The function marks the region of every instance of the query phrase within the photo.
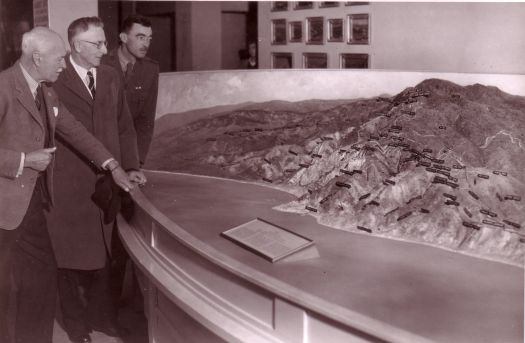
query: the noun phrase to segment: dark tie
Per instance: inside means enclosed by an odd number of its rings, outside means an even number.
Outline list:
[[[133,63],[129,62],[126,66],[125,77],[126,82],[128,82],[131,77],[133,73]]]
[[[44,147],[48,147],[49,141],[49,131],[47,114],[47,110],[45,104],[44,94],[43,91],[42,86],[43,85],[39,84],[36,91],[35,102],[36,106],[38,109],[45,129],[44,142]]]
[[[89,71],[87,72],[88,82],[88,87],[92,96],[93,100],[95,97],[96,92],[95,90],[95,86],[94,79],[93,75],[91,71]]]
[[[42,86],[39,84],[36,90],[35,101],[37,109],[39,110],[41,109],[41,105],[43,102],[44,101],[43,98]]]

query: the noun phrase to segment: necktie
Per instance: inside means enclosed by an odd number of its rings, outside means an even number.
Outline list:
[[[133,63],[129,62],[126,66],[125,77],[126,82],[130,79],[133,73]]]
[[[49,136],[48,132],[49,132],[48,122],[47,115],[47,110],[45,106],[45,103],[43,90],[41,85],[39,84],[36,90],[35,102],[36,106],[38,109],[45,129],[44,140],[44,147],[47,147],[49,142],[48,140]]]
[[[41,84],[39,84],[36,90],[35,101],[36,106],[38,109],[41,116],[44,127],[44,148],[49,147],[49,130],[47,116],[47,111],[45,105],[44,95]],[[50,203],[50,198],[48,186],[46,181],[46,175],[47,171],[45,170],[40,173],[40,177],[37,179],[37,183],[36,187],[40,188],[41,194],[41,199],[43,203],[48,204]]]
[[[36,90],[35,102],[38,110],[40,110],[43,100],[42,86],[39,84]]]
[[[88,87],[92,96],[93,100],[95,97],[96,92],[95,87],[94,78],[92,72],[90,71],[87,72],[88,82]]]

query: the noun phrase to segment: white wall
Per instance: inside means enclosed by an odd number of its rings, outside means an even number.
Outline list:
[[[374,9],[372,20],[372,67],[380,69],[421,70],[498,73],[525,73],[525,3],[381,3],[373,5]]]
[[[262,68],[270,68],[270,52],[292,52],[294,56],[294,67],[302,67],[302,52],[329,52],[328,68],[339,68],[339,53],[370,53],[370,68],[375,69],[432,71],[450,72],[511,73],[525,73],[525,3],[501,3],[389,2],[372,2],[368,5],[358,6],[340,6],[336,8],[318,8],[315,2],[314,9],[277,12],[270,12],[270,2],[259,2],[259,40],[260,64]],[[351,13],[369,13],[371,29],[369,45],[350,45],[346,43],[348,31],[345,26],[345,43],[326,42],[322,45],[307,45],[303,43],[288,43],[284,46],[270,45],[271,19],[302,20],[309,16],[323,16],[325,20],[333,18],[343,18],[347,27],[347,16]]]
[[[67,38],[67,28],[72,21],[80,17],[91,16],[98,16],[98,2],[93,0],[48,0],[48,5],[49,27],[59,33],[63,38],[67,48],[69,49],[69,46]]]

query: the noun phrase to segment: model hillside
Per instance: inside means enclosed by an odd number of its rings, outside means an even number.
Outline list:
[[[281,210],[313,214],[323,224],[344,230],[421,242],[523,266],[525,251],[525,134],[525,98],[507,94],[496,88],[476,84],[464,87],[443,80],[429,79],[390,98],[384,97],[335,103],[327,109],[304,112],[304,105],[296,103],[297,111],[293,111],[289,105],[283,110],[278,103],[238,110],[193,122],[185,126],[166,130],[155,138],[147,168],[261,181],[293,192],[299,196],[296,201],[279,206]]]

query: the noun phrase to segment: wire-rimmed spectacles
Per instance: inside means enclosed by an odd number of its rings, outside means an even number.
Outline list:
[[[99,50],[106,46],[106,49],[108,44],[107,41],[103,41],[93,42],[85,40],[79,40],[81,41],[89,43],[95,45]]]

